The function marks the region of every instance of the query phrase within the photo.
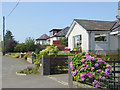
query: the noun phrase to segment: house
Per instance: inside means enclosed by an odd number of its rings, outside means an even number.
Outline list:
[[[112,50],[117,50],[118,46],[118,41],[120,38],[118,38],[118,35],[114,35],[112,34],[113,30],[114,30],[118,27],[117,22],[118,21],[105,21],[91,20],[87,20],[75,19],[72,24],[66,36],[68,39],[68,47],[72,50],[77,47],[82,47],[82,51],[88,51],[103,50],[107,50],[105,51]]]
[[[77,48],[82,47],[82,51],[117,51],[115,50],[120,49],[120,3],[119,1],[118,8],[118,16],[116,16],[118,20],[114,21],[106,21],[92,20],[88,20],[74,19],[67,34],[66,33],[66,37],[68,38],[68,47],[72,50],[74,49],[72,48]]]
[[[48,35],[44,34],[37,39],[36,40],[36,44],[45,45],[46,44],[46,40],[50,37]]]
[[[62,29],[53,29],[49,31],[50,33],[50,35],[49,36],[45,34],[44,34],[37,39],[36,38],[36,43],[39,43],[41,45],[46,45],[46,44],[50,45],[55,44],[52,42],[57,41],[59,41],[59,38],[64,38],[67,33],[69,29],[69,27],[66,27]]]
[[[69,27],[66,27],[62,29],[53,29],[49,31],[50,33],[50,35],[48,39],[47,38],[47,43],[51,45],[52,45],[54,41],[59,41],[59,38],[64,38],[67,33],[69,29]]]

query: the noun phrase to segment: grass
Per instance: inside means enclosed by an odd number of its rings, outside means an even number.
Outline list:
[[[7,54],[15,55],[17,53],[9,53]]]
[[[71,51],[59,51],[57,55],[76,55],[69,52]]]

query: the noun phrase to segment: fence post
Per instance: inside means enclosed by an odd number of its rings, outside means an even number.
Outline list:
[[[50,75],[50,55],[42,55],[42,75]]]
[[[115,90],[115,58],[114,60],[114,90]]]
[[[32,64],[34,64],[34,61],[33,60],[36,59],[36,55],[33,53],[32,52]]]
[[[72,71],[70,67],[70,64],[72,56],[68,56],[68,86],[69,88],[73,88],[73,79],[71,71]]]

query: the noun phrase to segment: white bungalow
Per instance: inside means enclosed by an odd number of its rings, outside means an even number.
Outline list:
[[[107,51],[120,49],[119,44],[120,46],[120,37],[118,33],[116,33],[120,30],[118,28],[119,26],[118,21],[103,21],[91,20],[87,20],[75,19],[72,24],[66,36],[68,39],[68,46],[72,51],[74,47],[82,47],[82,51],[89,51],[102,50]]]

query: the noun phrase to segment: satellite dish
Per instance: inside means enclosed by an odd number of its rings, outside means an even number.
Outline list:
[[[118,10],[120,10],[120,0],[118,3]]]

